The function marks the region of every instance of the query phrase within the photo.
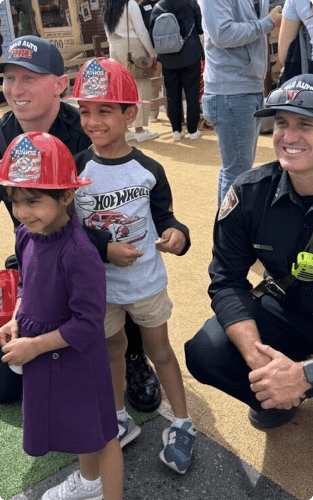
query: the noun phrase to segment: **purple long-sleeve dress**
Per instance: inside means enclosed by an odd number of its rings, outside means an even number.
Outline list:
[[[19,289],[19,295],[22,299],[17,317],[22,336],[31,337],[52,331],[58,328],[68,347],[45,353],[24,365],[23,375],[24,449],[29,455],[38,456],[51,451],[57,451],[79,454],[95,452],[103,448],[118,432],[110,368],[103,327],[106,300],[105,283],[105,269],[97,251],[88,238],[75,215],[60,231],[46,236],[29,233],[24,226],[19,227],[16,234],[16,252],[21,277]]]

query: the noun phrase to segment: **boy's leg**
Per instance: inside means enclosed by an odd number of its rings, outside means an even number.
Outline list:
[[[117,333],[107,338],[107,343],[111,367],[113,388],[117,413],[118,427],[119,429],[118,438],[121,448],[135,439],[140,434],[141,430],[127,412],[124,405],[124,396],[126,371],[125,354],[127,346],[127,340],[124,328],[123,326]],[[108,324],[108,328],[112,325],[111,320],[114,313],[114,308],[107,307],[108,314],[106,318]]]
[[[196,430],[193,426],[190,418],[187,413],[186,400],[182,377],[179,365],[176,357],[169,343],[167,328],[167,322],[157,327],[141,327],[143,343],[148,356],[155,365],[157,373],[166,393],[173,410],[175,417],[171,426],[163,431],[162,437],[163,443],[163,448],[159,455],[162,461],[171,468],[180,474],[184,474],[191,463],[192,451],[194,442],[196,435]]]
[[[98,465],[100,471],[103,493],[103,500],[122,500],[123,496],[123,456],[119,442],[117,438],[116,438],[107,443],[105,448],[97,453]]]
[[[188,418],[185,394],[182,377],[179,365],[176,357],[169,342],[168,335],[167,322],[162,325],[154,328],[140,327],[142,334],[144,349],[148,356],[155,366],[159,379],[165,391],[173,410],[175,416],[179,418]]]
[[[116,333],[107,339],[107,344],[111,366],[112,378],[114,393],[116,409],[118,411],[123,409],[124,405],[124,386],[125,382],[126,370],[125,355],[127,347],[127,340],[125,332],[124,327]]]

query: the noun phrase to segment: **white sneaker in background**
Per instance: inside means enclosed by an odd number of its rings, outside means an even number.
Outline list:
[[[189,134],[189,138],[192,140],[196,140],[201,137],[201,133],[198,129],[195,133]]]
[[[125,138],[126,142],[133,140],[134,140],[134,136],[135,134],[132,130],[128,129],[125,134]]]
[[[185,135],[183,131],[180,132],[176,131],[172,133],[173,139],[175,141],[180,141],[184,136]]]
[[[149,131],[148,129],[144,129],[142,132],[138,133],[134,133],[134,138],[138,143],[154,139],[158,137],[158,133],[154,131]]]

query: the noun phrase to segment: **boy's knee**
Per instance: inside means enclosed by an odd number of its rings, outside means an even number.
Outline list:
[[[174,355],[172,348],[168,346],[156,352],[150,353],[150,355],[148,354],[149,358],[155,366],[156,365],[165,365],[171,361]]]
[[[118,358],[125,355],[127,348],[127,339],[126,334],[124,328],[118,332],[114,335],[106,339],[107,341],[107,345],[109,353],[110,361],[114,360],[114,358]]]

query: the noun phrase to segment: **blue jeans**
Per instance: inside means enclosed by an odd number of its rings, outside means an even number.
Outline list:
[[[253,113],[262,107],[263,101],[263,93],[257,93],[255,94],[219,95],[209,94],[204,94],[202,99],[203,111],[204,116],[213,126],[218,138],[218,143],[222,165],[220,171],[218,186],[218,203],[219,207],[232,182],[242,173],[252,168],[255,155],[261,120],[258,118],[253,117]]]

